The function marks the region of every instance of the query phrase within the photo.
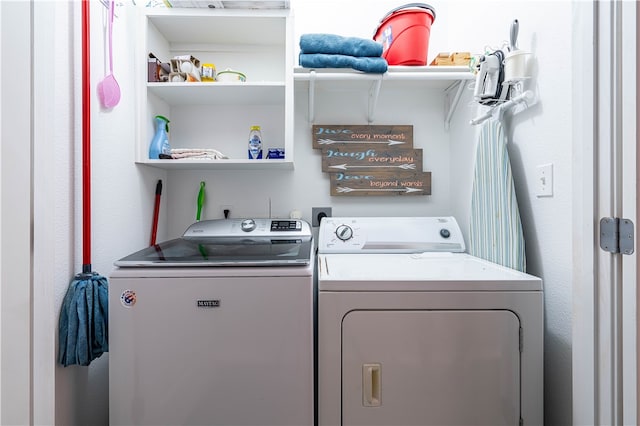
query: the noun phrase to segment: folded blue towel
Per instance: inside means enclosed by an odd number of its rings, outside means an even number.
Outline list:
[[[367,73],[384,73],[388,70],[388,65],[385,59],[380,57],[356,57],[344,55],[330,54],[300,54],[299,59],[300,66],[307,68],[350,68]]]
[[[359,57],[381,57],[383,50],[382,44],[372,40],[353,37],[347,37],[330,34],[303,34],[300,39],[301,54],[313,54],[317,53],[330,54],[336,54]]]
[[[65,366],[76,364],[83,366],[89,365],[91,361],[108,351],[108,284],[107,279],[95,273],[87,274],[78,274],[70,285],[64,298],[59,320],[59,352],[58,359],[61,364]]]

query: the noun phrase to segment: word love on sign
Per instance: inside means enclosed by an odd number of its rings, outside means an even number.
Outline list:
[[[422,149],[392,149],[394,148],[379,149],[375,148],[363,149],[333,147],[322,149],[322,171],[331,173],[343,171],[368,173],[372,172],[399,171],[422,171]]]
[[[376,125],[312,125],[313,149],[329,148],[336,145],[349,146],[385,147],[413,148],[413,126],[407,125],[388,126]]]
[[[399,196],[412,195],[429,195],[431,192],[431,172],[399,173],[392,173],[388,172],[371,174],[359,173],[340,172],[340,173],[330,173],[331,189],[331,196],[338,196],[349,195],[384,196],[395,195]]]

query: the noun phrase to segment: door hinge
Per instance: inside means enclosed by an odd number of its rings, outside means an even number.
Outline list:
[[[634,251],[634,225],[632,221],[628,219],[605,217],[600,220],[600,247],[604,250],[611,253],[620,253],[628,255],[632,254]]]

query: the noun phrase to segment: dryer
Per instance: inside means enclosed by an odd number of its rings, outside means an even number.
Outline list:
[[[322,219],[318,239],[318,425],[543,425],[543,286],[539,278],[491,263],[466,254],[463,236],[454,217],[385,218],[331,218]]]

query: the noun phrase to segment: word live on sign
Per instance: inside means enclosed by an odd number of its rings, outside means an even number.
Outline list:
[[[318,149],[327,148],[333,145],[340,145],[345,146],[352,145],[379,146],[413,148],[413,126],[407,125],[384,126],[378,125],[312,125],[313,148]]]

